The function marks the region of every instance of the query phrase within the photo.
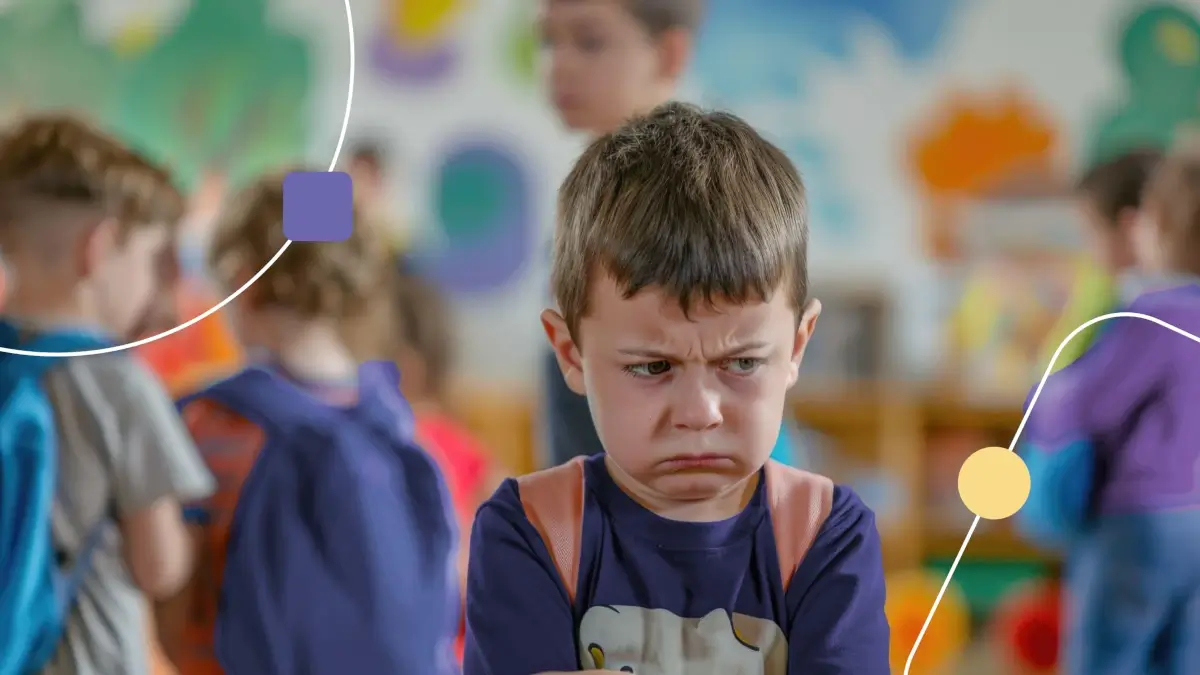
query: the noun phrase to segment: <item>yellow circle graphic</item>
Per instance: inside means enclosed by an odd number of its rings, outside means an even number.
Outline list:
[[[958,487],[962,500],[969,510],[981,518],[989,520],[1001,520],[1012,516],[1023,506],[1029,495],[1031,487],[1030,475],[1024,462],[1016,453],[1001,447],[989,447],[974,452],[964,463],[958,476]]]

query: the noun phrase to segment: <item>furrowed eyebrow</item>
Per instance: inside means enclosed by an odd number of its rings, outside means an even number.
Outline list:
[[[633,357],[656,360],[671,361],[678,360],[678,357],[655,349],[629,348],[617,350],[620,354]],[[717,361],[736,358],[749,352],[765,348],[770,345],[765,342],[750,342],[730,349],[714,358],[713,360]]]

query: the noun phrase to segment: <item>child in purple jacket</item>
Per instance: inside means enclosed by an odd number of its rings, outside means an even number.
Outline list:
[[[1175,329],[1200,336],[1200,205],[1200,156],[1178,155],[1167,158],[1146,187],[1144,214],[1134,228],[1138,263],[1153,280],[1122,311],[1148,316],[1108,319],[1095,344],[1072,364],[1051,376],[1034,400],[1021,445],[1032,479],[1032,495],[1017,519],[1029,537],[1065,549],[1069,603],[1064,672],[1073,675],[1182,675],[1200,672],[1200,417],[1193,409],[1200,396],[1200,344]]]

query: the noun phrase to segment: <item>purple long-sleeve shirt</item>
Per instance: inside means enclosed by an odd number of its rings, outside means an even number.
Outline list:
[[[1093,347],[1074,363],[1049,378],[1030,416],[1023,442],[1027,445],[1034,495],[1084,491],[1067,486],[1079,472],[1061,464],[1055,456],[1085,455],[1092,480],[1089,509],[1101,514],[1200,506],[1200,415],[1194,411],[1200,398],[1200,344],[1148,320],[1130,317],[1110,319]],[[1141,294],[1124,310],[1154,317],[1200,336],[1200,285],[1187,284]]]
[[[885,596],[879,536],[872,513],[850,489],[836,486],[830,515],[784,593],[772,528],[762,482],[747,507],[736,517],[712,524],[666,520],[635,503],[611,480],[600,454],[585,463],[586,495],[576,605],[572,607],[540,536],[523,514],[516,481],[507,480],[478,512],[472,536],[467,599],[467,633],[463,675],[519,675],[596,668],[625,672],[720,674],[884,675],[889,672],[889,629],[884,613]]]

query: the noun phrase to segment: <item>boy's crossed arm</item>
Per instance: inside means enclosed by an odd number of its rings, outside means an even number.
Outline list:
[[[788,672],[809,675],[887,675],[890,671],[889,651],[890,630],[884,609],[886,596],[881,544],[874,514],[851,490],[839,486],[835,490],[831,511],[816,539],[792,577],[785,600],[788,613]]]
[[[541,538],[518,506],[493,499],[478,510],[471,537],[466,603],[466,638],[463,665],[463,675],[521,675],[579,672],[572,607],[554,569],[545,554]],[[496,493],[516,489],[509,482]]]
[[[467,628],[463,675],[550,675],[579,672],[573,609],[537,533],[517,505],[494,499],[480,509],[473,530],[467,592]],[[838,489],[830,516],[793,578],[786,599],[788,622],[788,671],[827,675],[883,675],[889,672],[889,629],[884,611],[885,592],[880,539],[872,512],[849,490]],[[500,492],[513,489],[509,483]]]

